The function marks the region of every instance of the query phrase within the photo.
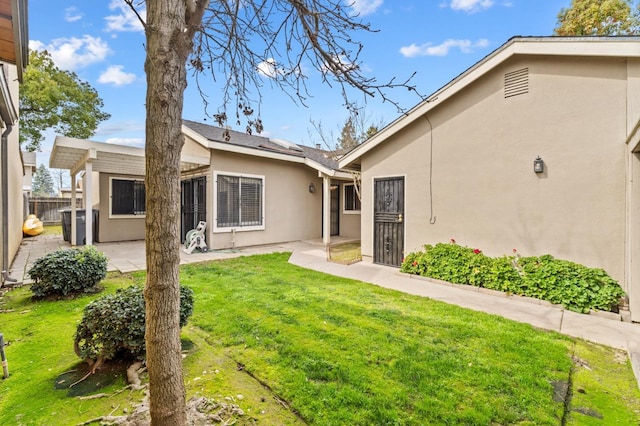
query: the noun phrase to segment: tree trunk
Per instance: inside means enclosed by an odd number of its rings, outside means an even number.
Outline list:
[[[146,174],[145,178],[146,196],[146,254],[147,276],[144,294],[146,306],[146,355],[149,379],[151,424],[178,426],[186,424],[185,394],[183,380],[179,319],[179,271],[180,155],[184,140],[181,130],[184,91],[186,87],[186,60],[192,44],[186,41],[183,34],[185,23],[185,0],[147,0],[147,19],[146,28],[147,52],[145,67],[147,77],[146,116]]]

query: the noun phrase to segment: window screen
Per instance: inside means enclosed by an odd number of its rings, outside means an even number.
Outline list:
[[[263,224],[262,213],[262,193],[263,179],[238,176],[217,175],[217,227],[229,227],[260,226]]]
[[[146,213],[145,202],[145,190],[144,181],[125,179],[112,179],[111,184],[111,213],[114,215],[143,215]]]
[[[355,190],[355,186],[353,184],[349,185],[344,185],[344,207],[345,211],[361,211],[361,205],[360,200]]]

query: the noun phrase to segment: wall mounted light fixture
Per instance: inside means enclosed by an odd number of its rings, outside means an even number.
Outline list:
[[[543,173],[544,171],[544,162],[540,156],[537,156],[533,164],[533,169],[535,173]]]
[[[315,186],[313,182],[312,181],[309,185],[308,189],[310,193],[315,193]]]

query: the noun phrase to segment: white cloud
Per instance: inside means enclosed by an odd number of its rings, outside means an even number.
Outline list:
[[[140,32],[144,31],[142,24],[136,15],[126,3],[121,0],[110,0],[109,9],[116,12],[116,14],[105,17],[107,23],[106,28],[106,32]],[[140,8],[138,12],[142,19],[146,21],[146,9]]]
[[[284,71],[277,68],[276,62],[273,58],[269,58],[264,61],[258,64],[257,69],[258,73],[264,76],[269,78],[273,78],[278,77],[276,76]]]
[[[84,15],[82,13],[78,12],[76,7],[69,7],[65,9],[65,16],[64,18],[66,22],[74,22],[78,21],[82,19]]]
[[[286,78],[291,75],[302,75],[302,69],[299,67],[292,69],[287,69],[277,64],[276,60],[273,58],[267,58],[267,59],[259,63],[256,68],[257,72],[261,75],[268,78],[274,78],[281,77]]]
[[[359,16],[363,16],[375,13],[378,9],[383,3],[383,0],[352,0],[351,6],[350,6],[354,14]]]
[[[101,39],[86,35],[80,38],[61,38],[52,40],[50,44],[46,45],[38,40],[33,40],[29,42],[29,48],[35,50],[47,50],[51,56],[56,66],[64,70],[72,71],[81,68],[103,61],[111,52],[107,43]]]
[[[430,43],[423,44],[419,46],[414,44],[400,48],[400,53],[406,57],[429,56],[446,56],[452,48],[457,48],[464,53],[470,53],[476,48],[484,48],[490,45],[488,39],[481,39],[473,43],[469,40],[459,40],[449,39],[438,45],[434,45]]]
[[[101,74],[98,79],[98,83],[108,84],[112,84],[116,86],[120,86],[132,83],[136,78],[135,74],[131,73],[127,73],[123,71],[123,65],[113,65],[108,67],[108,69]]]
[[[333,73],[352,72],[359,70],[360,66],[354,62],[350,62],[346,56],[341,55],[333,58],[332,59],[334,65],[330,66],[326,61],[322,67],[322,71],[325,73],[329,72]]]
[[[451,0],[449,5],[452,10],[461,11],[468,13],[474,13],[483,10],[487,9],[494,5],[494,0]]]

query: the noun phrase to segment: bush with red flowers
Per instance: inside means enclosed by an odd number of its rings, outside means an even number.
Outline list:
[[[412,252],[406,255],[401,266],[402,272],[434,278],[456,284],[467,284],[540,299],[563,305],[566,309],[578,312],[588,312],[592,310],[617,311],[621,299],[625,294],[620,285],[603,270],[598,268],[590,268],[570,261],[555,259],[549,255],[537,257],[520,257],[515,248],[512,255],[493,258],[484,255],[480,249],[460,246],[452,238],[450,243],[439,243],[435,245],[425,245],[423,251]]]

